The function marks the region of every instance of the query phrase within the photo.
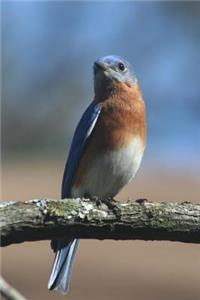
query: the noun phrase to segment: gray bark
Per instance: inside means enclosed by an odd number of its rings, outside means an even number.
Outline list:
[[[48,240],[54,238],[61,237],[89,239],[144,240],[164,240],[177,241],[191,243],[200,243],[200,204],[182,203],[164,203],[150,202],[146,200],[137,200],[136,202],[120,203],[109,199],[103,202],[84,199],[67,199],[63,200],[41,199],[37,199],[24,202],[10,201],[6,201],[0,202],[0,217],[1,239],[1,246],[6,246],[27,241]]]

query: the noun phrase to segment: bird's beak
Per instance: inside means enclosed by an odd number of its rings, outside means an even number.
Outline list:
[[[95,73],[99,71],[104,71],[108,70],[108,64],[98,61],[97,60],[94,64],[94,69]]]

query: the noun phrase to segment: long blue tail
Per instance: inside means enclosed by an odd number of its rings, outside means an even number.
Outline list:
[[[77,249],[79,243],[79,239],[75,239],[71,241],[65,241],[61,240],[57,241],[56,253],[51,273],[48,284],[48,289],[51,290],[56,290],[63,294],[66,294],[68,290],[69,286],[71,272],[73,263]]]

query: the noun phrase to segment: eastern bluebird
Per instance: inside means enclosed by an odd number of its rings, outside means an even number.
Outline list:
[[[135,75],[129,63],[120,57],[115,55],[111,55],[96,60],[94,64],[94,87],[95,93],[93,102],[89,106],[84,113],[75,131],[64,173],[62,185],[62,198],[73,197],[84,197],[86,194],[92,197],[97,196],[101,198],[114,197],[135,175],[140,165],[145,147],[146,141],[146,119],[145,106],[139,86]],[[76,239],[72,240],[66,239],[52,241],[52,247],[56,253],[54,262],[48,285],[49,290],[57,290],[63,294],[67,293],[69,285],[70,276],[73,262],[79,241]]]

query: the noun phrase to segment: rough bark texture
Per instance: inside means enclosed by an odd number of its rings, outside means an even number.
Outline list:
[[[58,237],[81,238],[93,239],[140,240],[166,240],[193,243],[200,243],[200,204],[182,203],[163,203],[149,202],[146,200],[139,200],[121,204],[113,200],[108,200],[104,202],[97,202],[86,199],[67,199],[63,200],[41,199],[36,199],[24,202],[10,201],[6,201],[0,202],[1,246],[7,246],[11,244],[27,241],[46,240]]]

